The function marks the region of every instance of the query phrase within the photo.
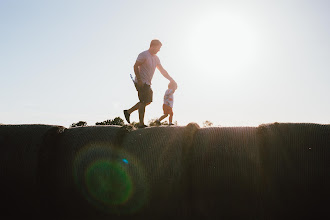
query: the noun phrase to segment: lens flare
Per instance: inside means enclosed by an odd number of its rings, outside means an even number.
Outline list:
[[[145,172],[138,160],[123,149],[108,143],[92,143],[83,147],[76,153],[73,165],[73,176],[78,190],[89,203],[106,213],[127,214],[133,213],[141,209],[146,203],[149,192],[149,186]]]
[[[85,178],[86,185],[90,195],[91,195],[97,200],[98,200],[106,205],[115,205],[122,204],[128,200],[131,195],[132,189],[132,182],[130,177],[125,169],[117,162],[112,162],[108,160],[100,160],[95,163],[86,170]]]

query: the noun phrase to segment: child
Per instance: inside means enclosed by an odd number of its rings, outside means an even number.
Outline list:
[[[174,98],[173,94],[177,88],[177,85],[175,81],[171,81],[168,85],[168,89],[166,91],[164,96],[163,109],[164,115],[161,116],[156,122],[157,125],[160,125],[160,122],[169,115],[169,125],[175,125],[172,123],[173,113],[173,109],[172,111]]]

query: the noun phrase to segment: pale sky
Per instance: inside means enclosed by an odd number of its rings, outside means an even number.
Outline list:
[[[133,66],[139,53],[148,49],[151,39],[159,39],[163,44],[158,56],[163,66],[179,85],[174,95],[173,121],[183,126],[191,122],[202,124],[207,120],[212,121],[214,126],[257,126],[264,123],[281,122],[330,124],[330,97],[330,0],[282,0],[265,1],[233,0],[229,1],[215,0],[168,0],[164,1],[150,0],[0,0],[0,83],[0,124],[39,124],[60,125],[66,127],[79,121],[85,121],[90,125],[117,117],[124,119],[123,110],[129,108],[138,102],[137,93],[129,75],[134,75]],[[152,83],[155,101],[146,108],[145,123],[162,115],[163,96],[169,82],[156,70]],[[138,111],[131,114],[131,121],[138,121]]]

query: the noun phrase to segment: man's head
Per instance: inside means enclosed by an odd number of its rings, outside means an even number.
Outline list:
[[[157,54],[160,49],[162,45],[162,44],[159,40],[155,39],[151,41],[149,50],[151,54],[155,55],[156,54]]]

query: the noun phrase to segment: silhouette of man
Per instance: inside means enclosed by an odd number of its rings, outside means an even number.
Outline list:
[[[145,107],[151,103],[153,96],[153,92],[151,88],[151,83],[156,67],[164,77],[170,81],[174,81],[165,69],[163,68],[157,55],[156,55],[159,51],[162,45],[160,41],[156,39],[151,41],[149,49],[139,54],[136,61],[134,65],[134,69],[135,77],[134,81],[136,88],[138,92],[139,102],[129,109],[123,111],[126,121],[130,124],[130,114],[136,110],[138,110],[139,114],[139,123],[138,128],[143,128],[148,127],[144,123]]]

